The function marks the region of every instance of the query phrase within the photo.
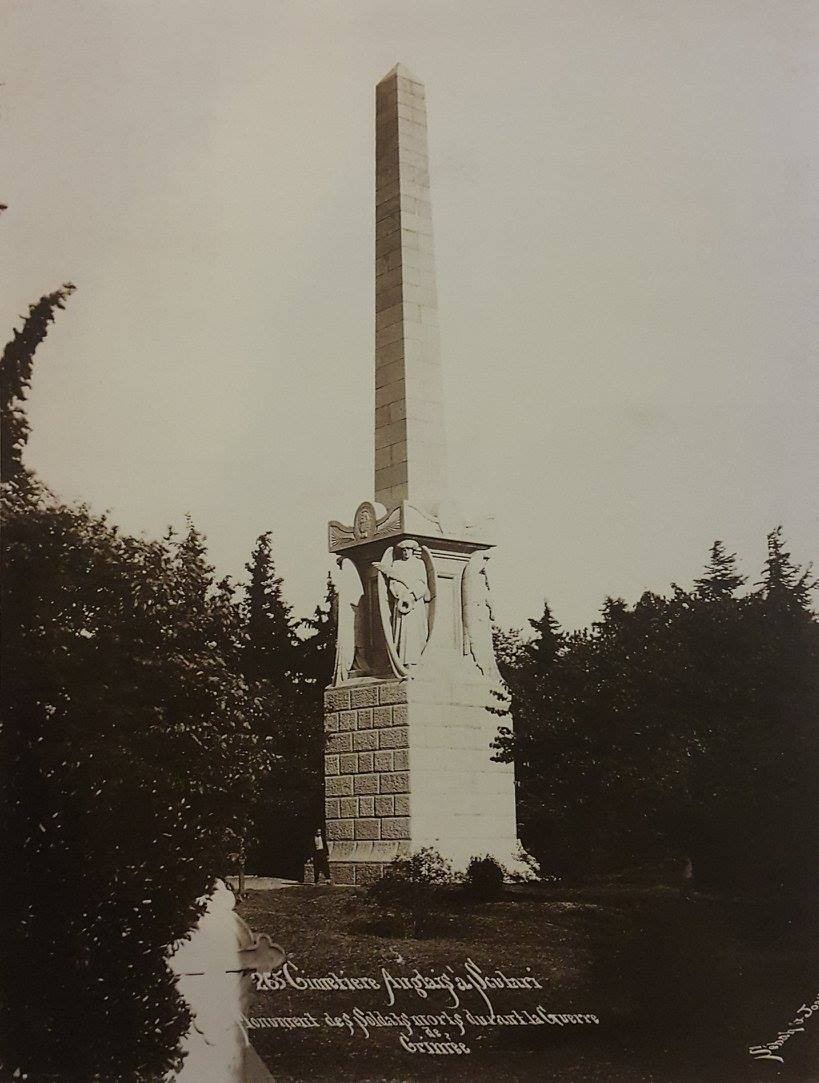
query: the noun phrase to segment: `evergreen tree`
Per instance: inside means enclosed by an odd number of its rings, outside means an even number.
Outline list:
[[[554,664],[565,642],[565,638],[562,632],[558,621],[554,618],[548,601],[544,601],[543,613],[539,619],[529,619],[529,623],[535,634],[523,647],[523,666],[530,665],[539,671],[546,673]]]
[[[694,581],[700,594],[716,598],[732,597],[736,590],[746,582],[746,578],[738,573],[736,561],[736,554],[727,554],[724,545],[720,540],[716,540],[711,549],[709,562],[702,576]]]
[[[781,526],[768,534],[768,553],[758,594],[753,600],[756,655],[753,676],[757,709],[752,729],[744,734],[743,749],[752,748],[748,785],[755,797],[749,835],[754,839],[753,855],[759,866],[761,853],[765,881],[778,888],[812,887],[811,867],[819,845],[819,822],[816,780],[819,774],[819,626],[811,607],[811,592],[818,586],[809,566],[803,569],[793,563],[782,535]]]
[[[328,573],[324,601],[317,605],[312,616],[299,622],[312,633],[301,641],[299,670],[302,681],[318,693],[317,698],[323,711],[323,691],[331,682],[333,676],[338,615],[338,597],[331,577]]]
[[[517,813],[522,841],[537,857],[545,854],[541,842],[548,836],[554,837],[547,824],[552,813],[549,797],[549,776],[553,762],[554,742],[559,739],[563,717],[561,697],[562,685],[554,676],[566,638],[545,602],[541,619],[530,619],[529,623],[535,635],[524,643],[518,633],[497,633],[494,640],[500,645],[499,666],[506,685],[507,697],[494,712],[502,717],[512,715],[514,729],[502,724],[493,745],[497,759],[515,764],[516,797]],[[554,853],[550,851],[548,867],[554,868]]]
[[[493,640],[493,646],[500,674],[507,688],[521,664],[524,645],[520,629],[514,629],[503,630],[494,625],[492,630]]]
[[[318,657],[313,657],[298,638],[290,607],[284,600],[283,581],[276,571],[269,531],[259,536],[247,567],[250,576],[242,609],[244,644],[242,666],[253,691],[269,708],[258,716],[256,728],[274,762],[260,799],[249,812],[247,847],[249,870],[258,873],[300,877],[312,834],[323,813],[323,684],[319,687]]]
[[[49,323],[54,320],[56,310],[64,308],[66,301],[76,287],[70,282],[32,304],[20,330],[14,330],[12,339],[6,346],[0,359],[0,460],[3,482],[23,475],[22,453],[28,439],[30,428],[24,407],[31,381],[34,352],[47,335]]]
[[[515,761],[519,790],[519,819],[523,841],[545,869],[569,875],[656,859],[669,850],[690,855],[701,886],[758,892],[799,890],[806,886],[811,852],[818,848],[815,780],[819,773],[819,625],[808,607],[812,576],[793,563],[778,529],[769,537],[769,553],[760,589],[740,598],[735,593],[744,580],[719,542],[712,548],[709,566],[691,593],[674,587],[669,597],[646,592],[633,607],[618,599],[607,599],[598,621],[586,632],[562,634],[547,614],[532,626],[541,634],[510,659],[509,689],[516,732],[501,728],[496,744],[500,759]]]
[[[812,564],[803,569],[792,563],[790,552],[785,550],[781,524],[767,536],[768,551],[760,586],[769,608],[784,612],[799,613],[809,616],[811,612],[810,605],[810,595],[819,585],[819,580],[811,577]]]
[[[245,566],[250,578],[245,588],[244,613],[246,639],[245,658],[245,672],[250,680],[268,682],[285,698],[289,697],[298,679],[298,648],[291,608],[285,601],[282,590],[283,580],[276,572],[271,543],[272,532],[265,532],[258,537],[249,562]]]

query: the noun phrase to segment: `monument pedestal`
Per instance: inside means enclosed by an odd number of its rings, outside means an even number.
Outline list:
[[[499,706],[500,681],[492,651],[486,540],[446,535],[440,523],[404,502],[396,512],[378,518],[377,507],[364,504],[367,514],[356,514],[360,537],[337,523],[330,524],[331,547],[345,568],[339,596],[339,653],[347,651],[347,662],[337,664],[336,684],[325,692],[325,816],[333,881],[349,884],[363,884],[380,875],[392,859],[432,846],[463,872],[472,856],[491,854],[507,866],[514,863],[517,848],[513,767],[491,759],[499,719],[490,709]],[[404,667],[395,647],[395,605],[390,585],[408,563],[394,556],[406,548],[415,555],[428,597],[415,603],[423,612],[424,642],[418,660]],[[406,527],[426,526],[409,539]]]
[[[420,675],[410,680],[359,679],[326,691],[325,811],[332,877],[336,883],[359,885],[376,879],[391,861],[429,845],[451,860],[456,871],[463,871],[472,855],[492,854],[503,863],[512,863],[516,847],[514,781],[511,766],[492,762],[490,744],[497,731],[497,718],[486,709],[493,699],[487,682],[473,680],[467,672],[446,678],[439,674]]]

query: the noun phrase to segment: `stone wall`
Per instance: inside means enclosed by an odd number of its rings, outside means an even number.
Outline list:
[[[330,689],[325,694],[325,815],[333,879],[341,883],[370,882],[394,858],[409,851],[410,825],[409,729],[406,682],[389,680],[368,682],[358,686]]]

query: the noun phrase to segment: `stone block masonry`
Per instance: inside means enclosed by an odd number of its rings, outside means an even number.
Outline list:
[[[398,64],[376,87],[376,274],[375,297],[376,340],[375,357],[375,499],[391,510],[407,499],[419,506],[436,508],[446,496],[447,488],[442,374],[439,341],[428,164],[425,88],[406,68]]]
[[[391,860],[426,845],[439,849],[461,870],[473,855],[491,852],[507,865],[515,847],[514,786],[511,766],[493,762],[490,746],[496,732],[497,720],[485,707],[494,701],[485,683],[464,659],[460,671],[450,657],[452,673],[448,680],[422,671],[410,682],[384,677],[326,691],[325,811],[332,872],[335,882],[358,885],[380,876]],[[364,708],[353,705],[365,701],[372,705]]]
[[[410,838],[408,751],[409,731],[405,684],[397,681],[387,681],[345,689],[331,689],[326,692],[325,811],[335,881],[351,883],[368,882],[381,873],[384,865],[402,852],[407,852]],[[338,861],[340,843],[355,843],[356,862]],[[387,843],[379,852],[386,862],[363,860],[374,856],[373,844]],[[403,848],[395,843],[407,843]]]

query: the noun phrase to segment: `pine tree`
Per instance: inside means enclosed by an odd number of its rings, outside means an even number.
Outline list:
[[[523,651],[525,660],[524,664],[534,667],[538,673],[545,674],[554,664],[564,643],[565,638],[558,621],[554,617],[548,602],[544,600],[544,607],[542,615],[539,620],[529,619],[529,623],[535,633],[532,639],[524,645]]]
[[[768,554],[766,559],[761,584],[763,595],[770,607],[784,611],[810,613],[810,594],[819,584],[819,580],[811,578],[812,565],[808,565],[804,570],[792,563],[790,551],[785,551],[781,525],[767,535]]]
[[[509,686],[522,662],[524,646],[520,629],[509,629],[505,630],[493,625],[493,646],[500,674],[505,684]]]
[[[298,644],[290,606],[285,602],[282,589],[283,581],[276,571],[271,542],[272,532],[264,532],[257,540],[249,562],[245,566],[251,581],[245,586],[244,619],[246,636],[245,671],[249,679],[255,681],[264,680],[270,682],[281,695],[289,696],[298,679]]]
[[[723,542],[716,539],[711,548],[709,562],[702,576],[695,580],[695,585],[702,596],[714,598],[727,598],[733,596],[734,592],[746,582],[746,578],[738,573],[735,554],[726,553]]]
[[[263,797],[249,812],[250,825],[247,838],[248,867],[252,872],[299,877],[310,839],[323,810],[323,684],[319,689],[317,672],[305,660],[303,643],[298,639],[290,607],[284,600],[283,581],[276,571],[269,531],[258,538],[247,567],[250,576],[241,610],[244,643],[242,667],[253,692],[265,706],[254,725],[275,762],[266,782]]]
[[[312,617],[305,618],[299,623],[313,633],[301,641],[299,675],[304,684],[319,691],[322,695],[325,688],[329,685],[333,674],[338,614],[338,596],[331,577],[328,573],[325,596],[323,602],[316,606]]]
[[[49,322],[53,322],[56,310],[64,308],[67,299],[76,288],[69,281],[59,289],[43,297],[31,306],[20,330],[14,330],[12,339],[6,346],[0,359],[0,403],[1,423],[0,462],[2,466],[2,481],[8,481],[23,475],[22,453],[28,439],[30,428],[24,407],[31,381],[34,353],[47,334]]]

